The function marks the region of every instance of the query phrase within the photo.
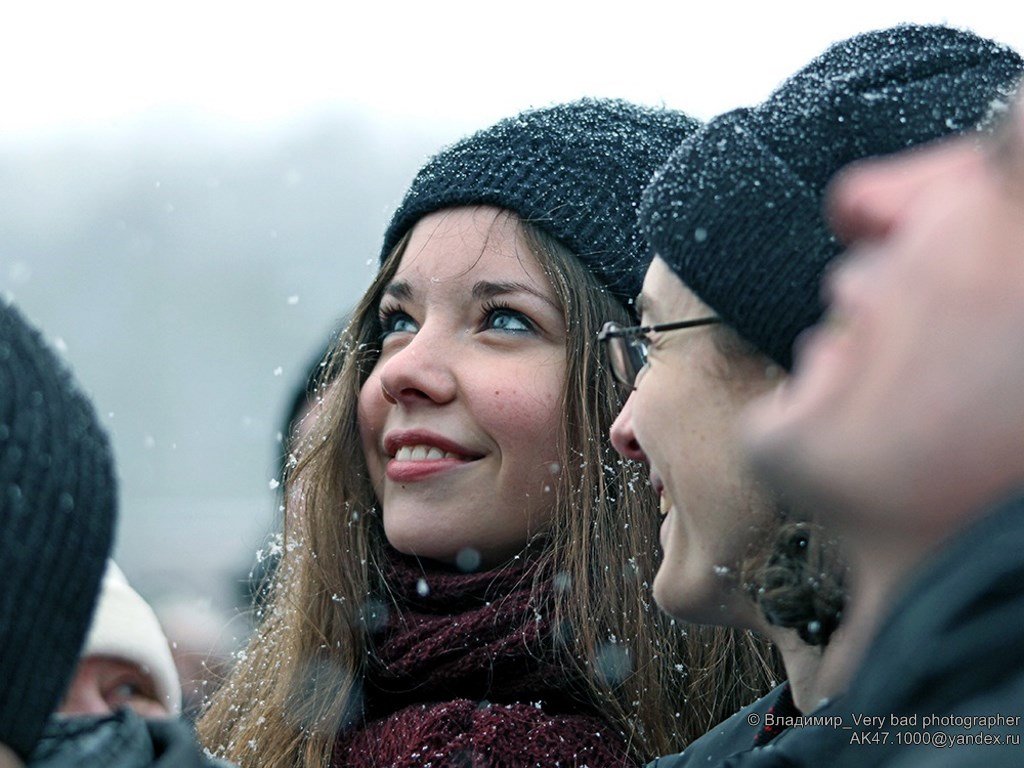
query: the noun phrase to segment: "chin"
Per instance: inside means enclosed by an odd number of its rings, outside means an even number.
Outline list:
[[[408,521],[389,521],[385,514],[384,531],[387,541],[394,549],[403,554],[444,562],[450,562],[454,559],[458,549],[453,550],[453,537],[444,533],[435,526],[431,527]]]
[[[654,600],[665,613],[679,620],[691,623],[715,626],[741,626],[747,629],[747,625],[737,613],[734,594],[729,590],[723,590],[721,580],[697,576],[691,571],[688,575],[684,569],[672,570],[666,569],[664,563],[654,579],[653,590]],[[706,570],[709,574],[712,568],[708,566]]]
[[[663,612],[675,618],[683,619],[684,618],[679,612],[679,606],[671,589],[663,585],[664,580],[659,577],[655,577],[652,593],[655,602]]]
[[[692,621],[693,607],[691,598],[693,593],[688,589],[684,579],[677,573],[672,573],[663,562],[655,577],[652,590],[653,598],[662,611],[675,618],[686,621]]]

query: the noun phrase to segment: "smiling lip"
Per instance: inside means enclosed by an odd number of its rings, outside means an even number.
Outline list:
[[[430,431],[429,430],[398,430],[387,433],[384,440],[384,450],[391,459],[387,462],[386,473],[387,478],[396,482],[412,482],[425,479],[437,474],[465,466],[481,458],[483,454],[476,453],[456,442]],[[394,457],[402,447],[424,446],[437,449],[447,455],[437,458],[410,460],[398,460]]]

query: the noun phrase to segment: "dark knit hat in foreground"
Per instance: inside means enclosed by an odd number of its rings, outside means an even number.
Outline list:
[[[819,282],[827,264],[841,248],[830,234],[821,210],[826,186],[835,173],[853,160],[896,152],[949,134],[973,130],[1005,99],[1022,71],[1022,59],[1011,49],[967,32],[936,26],[903,26],[869,33],[835,44],[786,82],[764,104],[752,109],[739,109],[716,118],[680,146],[643,195],[640,224],[653,249],[695,293],[741,335],[787,369],[791,366],[791,347],[797,335],[820,318]]]
[[[113,536],[116,503],[112,457],[106,437],[88,400],[77,388],[71,376],[34,328],[30,327],[15,308],[0,300],[0,583],[0,741],[25,759],[33,748],[46,721],[70,682],[89,625]]]
[[[492,205],[507,209],[546,230],[568,248],[619,298],[628,302],[638,293],[646,266],[646,247],[641,243],[636,227],[636,204],[651,175],[699,123],[678,111],[646,108],[618,100],[585,99],[575,102],[526,112],[478,132],[437,154],[420,170],[385,233],[382,261],[422,216],[444,208],[468,205]]]

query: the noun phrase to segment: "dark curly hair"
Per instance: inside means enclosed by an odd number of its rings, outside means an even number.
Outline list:
[[[820,527],[812,523],[787,521],[779,528],[773,544],[762,565],[751,570],[748,588],[767,621],[775,626],[795,629],[804,643],[824,647],[840,624],[846,600],[845,569],[838,556],[836,542],[830,539]]]

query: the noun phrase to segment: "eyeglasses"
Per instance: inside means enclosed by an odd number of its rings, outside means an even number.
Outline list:
[[[598,335],[598,339],[606,344],[613,374],[618,381],[631,389],[635,389],[638,376],[647,364],[649,343],[647,337],[649,333],[682,329],[720,323],[721,319],[717,317],[705,317],[696,319],[649,326],[622,327],[613,321],[605,323]]]

